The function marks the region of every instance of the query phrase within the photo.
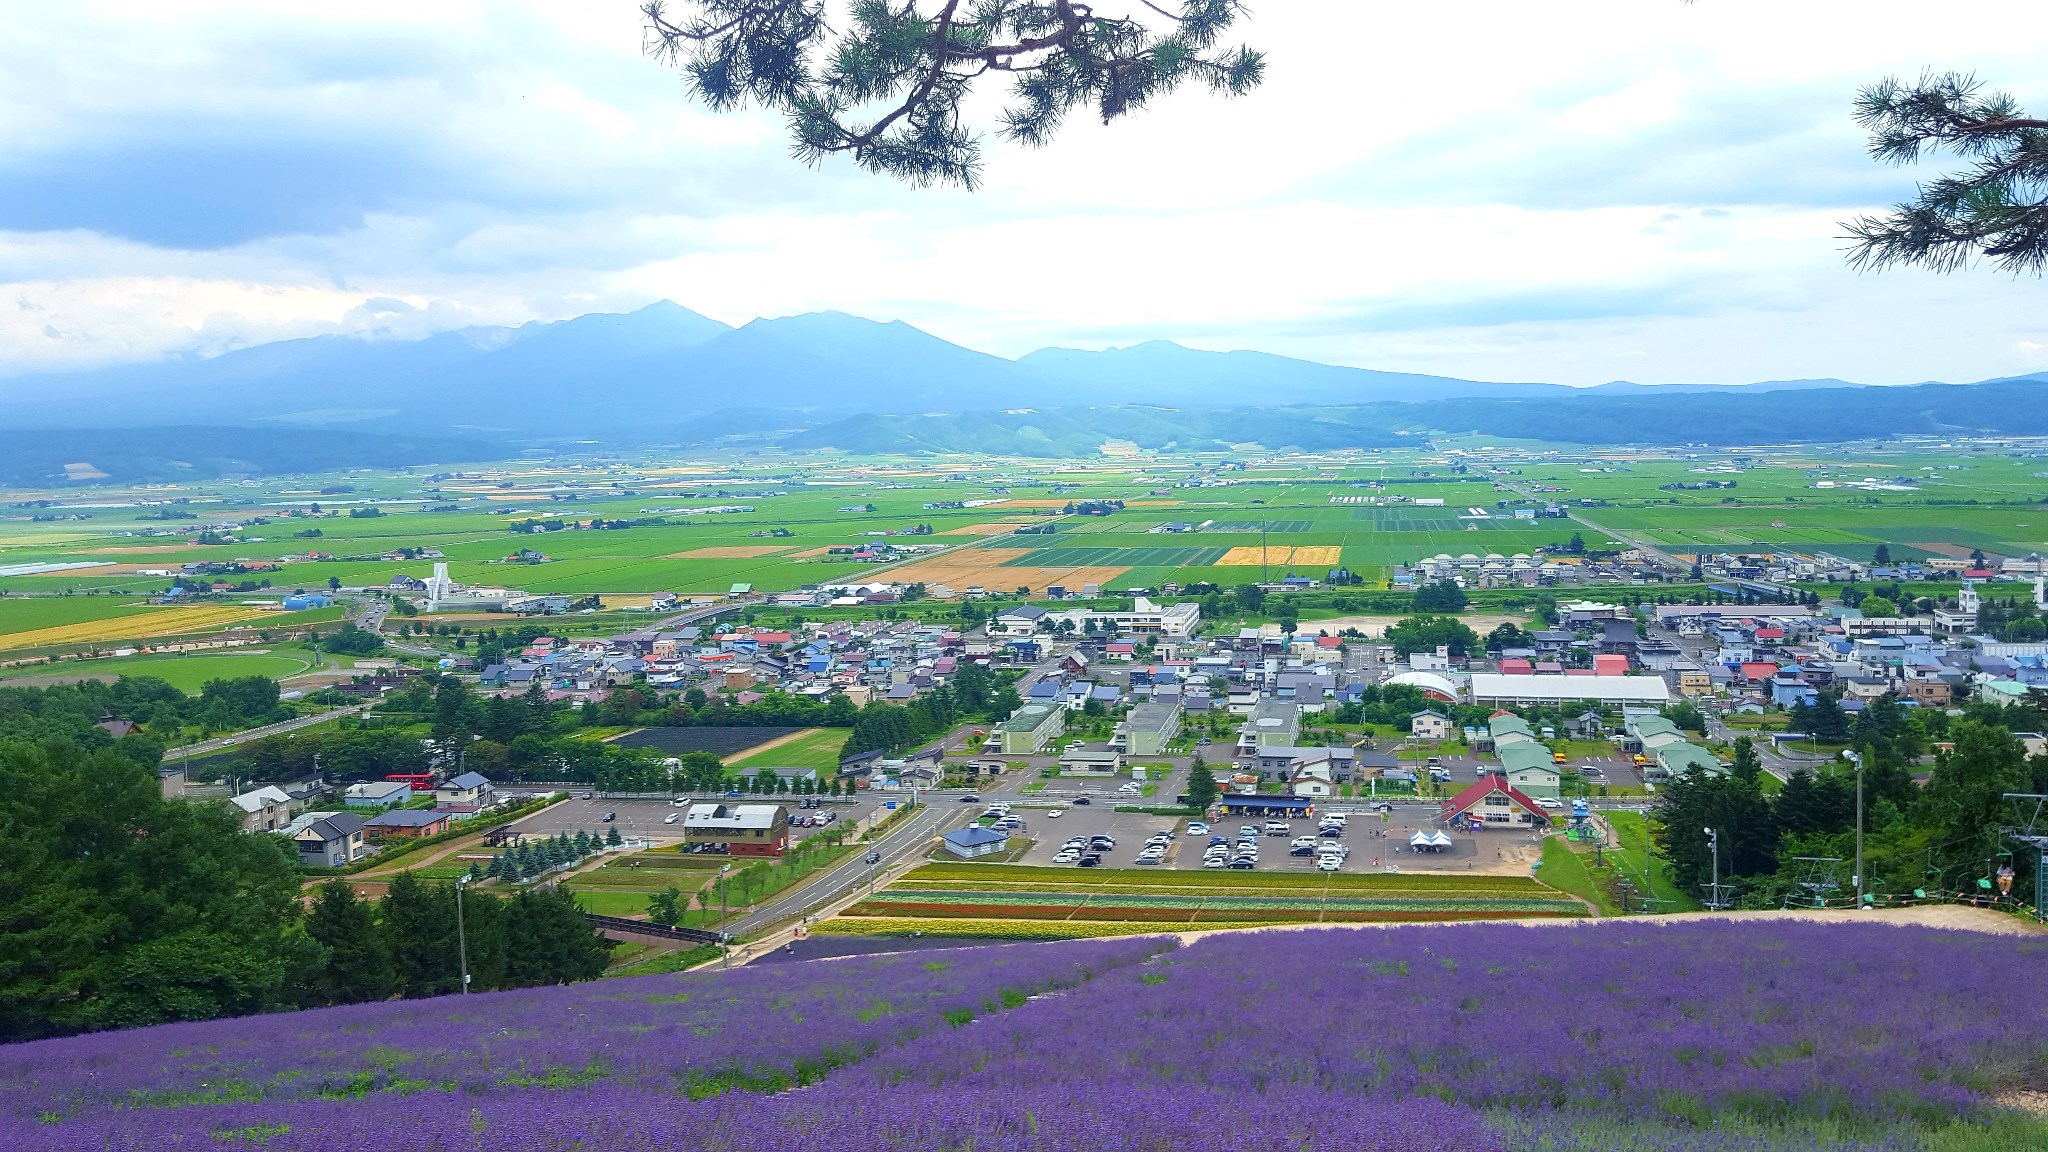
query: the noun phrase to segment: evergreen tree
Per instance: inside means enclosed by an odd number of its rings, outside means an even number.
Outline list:
[[[314,976],[308,993],[315,1003],[330,1005],[387,999],[396,990],[396,976],[385,938],[368,903],[358,900],[352,885],[345,879],[335,878],[322,885],[304,924],[307,935],[325,949],[326,959]]]
[[[504,951],[502,986],[521,987],[594,979],[602,975],[610,959],[611,943],[591,925],[567,889],[557,886],[522,891],[502,908]]]
[[[1198,753],[1192,762],[1188,790],[1188,807],[1206,810],[1217,798],[1219,791],[1214,777]]]
[[[427,884],[408,871],[394,877],[383,900],[381,921],[394,968],[398,992],[409,999],[459,991],[459,963],[452,889],[447,890],[444,902],[441,886]]]

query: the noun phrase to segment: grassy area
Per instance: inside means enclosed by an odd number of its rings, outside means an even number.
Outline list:
[[[1620,912],[1608,898],[1601,883],[1592,875],[1585,857],[1560,836],[1550,836],[1544,842],[1541,872],[1543,881],[1559,889],[1584,900],[1599,909],[1601,915],[1614,915]]]
[[[623,957],[615,950],[614,967],[607,972],[607,976],[638,976],[680,972],[717,958],[721,951],[718,946],[709,944],[654,952],[654,946],[641,946],[641,952],[635,955],[643,958]],[[623,958],[631,962],[620,963]]]
[[[851,734],[850,730],[841,728],[818,728],[806,730],[789,741],[766,751],[726,762],[730,768],[802,768],[813,769],[828,775],[837,770],[843,749]]]
[[[633,918],[644,917],[648,911],[648,892],[597,891],[581,888],[572,888],[571,892],[576,902],[584,911],[601,915]]]
[[[1647,816],[1643,813],[1611,812],[1605,814],[1622,846],[1620,851],[1603,853],[1604,859],[1621,874],[1636,884],[1638,892],[1648,891],[1652,899],[1666,902],[1658,906],[1660,911],[1680,911],[1697,909],[1699,904],[1696,898],[1677,889],[1669,880],[1661,857],[1652,854],[1647,876],[1644,865],[1646,848],[1650,846]]]
[[[207,681],[261,675],[280,680],[312,669],[312,653],[291,649],[273,649],[260,652],[176,654],[160,656],[142,656],[24,665],[0,669],[0,680],[40,677],[79,679],[91,677],[149,676],[159,678],[188,693],[197,693]]]

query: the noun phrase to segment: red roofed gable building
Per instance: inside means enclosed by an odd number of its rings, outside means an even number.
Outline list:
[[[1500,775],[1486,774],[1477,782],[1443,804],[1440,817],[1446,824],[1461,819],[1491,828],[1507,828],[1529,824],[1548,825],[1548,815],[1535,801],[1511,786]]]

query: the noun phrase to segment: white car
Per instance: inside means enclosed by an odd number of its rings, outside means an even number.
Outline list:
[[[1561,809],[1565,806],[1558,800],[1546,797],[1536,798],[1535,802],[1538,806],[1547,810],[1557,810]]]
[[[1079,853],[1072,850],[1064,850],[1054,856],[1053,863],[1058,864],[1069,864],[1079,860]]]
[[[679,818],[679,814],[672,813],[665,817],[663,823],[666,824],[675,824]]]
[[[1210,829],[1206,823],[1199,821],[1193,821],[1188,824],[1187,832],[1191,835],[1210,835]]]
[[[1343,862],[1341,857],[1333,854],[1324,854],[1318,858],[1316,866],[1318,870],[1326,872],[1335,872],[1340,870]]]
[[[1326,856],[1334,856],[1340,859],[1348,857],[1350,851],[1347,846],[1337,843],[1325,842],[1317,846],[1316,854],[1319,858]]]
[[[1317,838],[1312,836],[1303,836],[1294,838],[1291,842],[1291,847],[1296,848],[1315,848],[1319,842]]]
[[[1224,856],[1216,856],[1212,855],[1205,858],[1203,864],[1204,868],[1223,868],[1227,867],[1229,863],[1229,859]]]
[[[1062,814],[1062,810],[1058,809],[1052,809],[1047,814],[1047,819],[1054,819],[1059,818]]]

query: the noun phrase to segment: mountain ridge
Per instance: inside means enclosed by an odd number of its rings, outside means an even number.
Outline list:
[[[899,320],[875,321],[835,310],[752,320],[735,328],[664,299],[641,309],[505,327],[478,326],[405,341],[332,334],[263,344],[210,357],[0,378],[0,417],[12,428],[198,425],[286,426],[422,436],[469,435],[480,429],[538,442],[593,434],[700,443],[736,429],[715,427],[722,411],[779,412],[813,428],[859,417],[1144,405],[1215,412],[1304,407],[1419,406],[1448,416],[1473,403],[1668,403],[1686,397],[1756,400],[1771,395],[1821,396],[1870,386],[1830,379],[1765,381],[1740,385],[1644,385],[1621,380],[1585,389],[1538,382],[1487,381],[1325,364],[1254,350],[1206,351],[1159,339],[1096,351],[1050,346],[1010,359],[958,345]],[[1387,425],[1412,426],[1425,412],[1386,415]],[[1210,421],[1197,421],[1196,439],[1210,439]],[[2000,380],[2033,381],[2048,373]]]

